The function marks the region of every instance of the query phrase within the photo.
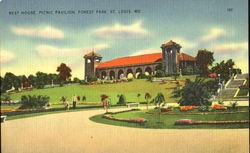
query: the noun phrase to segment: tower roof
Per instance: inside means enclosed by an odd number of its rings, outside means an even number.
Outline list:
[[[101,55],[93,51],[88,53],[83,57],[93,56],[102,57]]]
[[[165,47],[174,45],[179,46],[181,46],[175,42],[171,40],[170,41],[164,44],[163,43],[161,47]]]

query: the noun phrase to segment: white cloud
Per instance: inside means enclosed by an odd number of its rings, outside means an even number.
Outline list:
[[[144,49],[146,50],[141,50],[131,54],[130,56],[133,56],[146,54],[157,53],[161,53],[161,49]]]
[[[214,40],[218,38],[226,35],[227,33],[225,29],[217,28],[212,28],[210,29],[209,29],[208,33],[203,36],[202,35],[201,41],[209,41]]]
[[[17,35],[32,36],[46,38],[64,38],[64,32],[62,30],[55,28],[51,26],[47,26],[42,28],[31,28],[19,27],[13,26],[12,28],[11,26],[11,31],[15,34]]]
[[[6,63],[13,61],[16,57],[15,54],[12,53],[12,52],[5,50],[0,50],[0,63],[3,63],[1,64]]]
[[[112,38],[119,39],[136,38],[142,38],[148,35],[148,31],[142,28],[142,22],[140,21],[138,21],[130,25],[123,25],[118,23],[111,26],[108,26],[102,27],[98,29],[94,32],[94,36],[98,37],[99,38]]]
[[[108,45],[106,44],[99,44],[92,47],[83,47],[83,49],[79,48],[59,48],[54,46],[46,45],[40,45],[36,47],[36,49],[40,56],[45,57],[71,57],[82,56],[87,53],[93,50],[97,52],[100,51],[104,50],[108,48]]]
[[[230,53],[234,53],[234,52],[236,53],[242,51],[244,51],[248,49],[248,42],[243,42],[239,43],[229,43],[216,45],[211,49],[216,52]]]
[[[193,42],[187,40],[187,39],[180,37],[175,37],[171,38],[171,40],[181,45],[182,47],[182,48],[186,49],[190,49],[196,47],[196,44]]]

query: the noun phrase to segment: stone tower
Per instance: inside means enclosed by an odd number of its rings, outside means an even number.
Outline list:
[[[180,52],[181,47],[180,45],[176,43],[171,40],[168,43],[164,44],[163,43],[161,47],[162,51],[162,65],[164,70],[166,74],[171,75],[179,73],[179,64],[178,55]]]
[[[93,77],[96,76],[96,66],[100,64],[102,57],[100,54],[96,53],[93,51],[89,53],[84,56],[85,62],[85,77],[84,77],[86,80],[87,76]]]

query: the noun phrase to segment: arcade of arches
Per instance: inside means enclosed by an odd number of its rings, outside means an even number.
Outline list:
[[[154,64],[137,65],[120,67],[116,67],[105,69],[97,69],[96,74],[97,77],[103,79],[108,79],[106,78],[113,79],[130,78],[130,77],[137,78],[138,74],[143,73],[147,74],[145,75],[150,75],[154,73],[156,71],[160,69],[160,63],[152,63]]]

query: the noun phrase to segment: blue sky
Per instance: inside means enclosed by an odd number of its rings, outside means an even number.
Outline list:
[[[24,74],[34,74],[38,71],[50,73],[56,73],[56,67],[63,62],[67,64],[71,67],[73,76],[83,78],[84,68],[83,55],[93,50],[102,54],[104,62],[119,57],[159,52],[161,44],[172,40],[178,43],[182,46],[181,52],[196,56],[198,49],[205,48],[214,52],[216,62],[232,58],[236,62],[236,66],[240,68],[245,72],[248,72],[248,0],[156,0],[148,0],[140,1],[128,0],[124,1],[120,0],[19,0],[1,0],[0,5],[0,40],[1,62],[1,77],[7,72],[12,72],[19,75]],[[75,11],[75,14],[58,14],[59,11]],[[24,11],[36,11],[35,14],[20,14]],[[130,10],[132,13],[119,13],[119,10]],[[52,11],[53,14],[43,14],[38,11]],[[78,12],[88,10],[90,14],[82,14]],[[96,10],[103,10],[107,13],[97,13]],[[110,14],[110,10],[115,10],[115,13]],[[135,14],[134,10],[141,10]],[[13,15],[14,11],[18,14]]]

